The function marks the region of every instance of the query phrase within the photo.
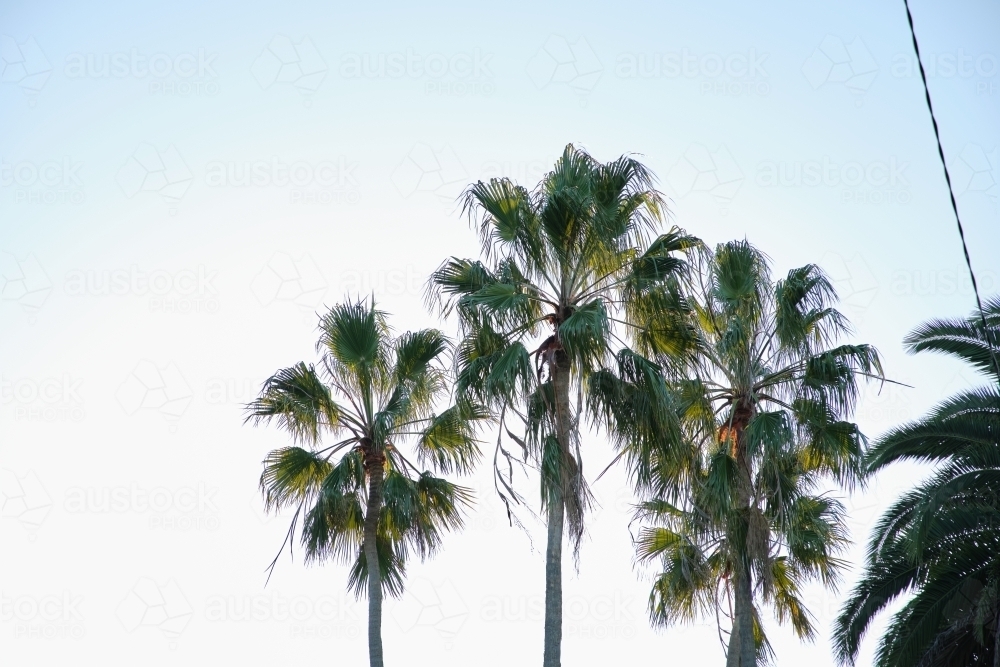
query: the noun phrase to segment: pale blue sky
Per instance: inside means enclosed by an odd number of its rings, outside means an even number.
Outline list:
[[[239,404],[275,368],[312,357],[313,311],[351,291],[374,292],[402,330],[435,322],[420,300],[423,281],[446,255],[475,255],[478,247],[453,198],[471,180],[503,174],[532,184],[570,141],[607,160],[627,152],[640,153],[672,200],[673,221],[712,243],[745,236],[772,256],[777,271],[817,261],[833,276],[860,339],[880,348],[890,376],[914,387],[866,392],[858,420],[872,437],[977,378],[949,360],[903,355],[901,338],[923,319],[967,314],[973,304],[901,2],[827,3],[442,3],[421,7],[397,3],[0,3],[0,254],[0,468],[9,471],[4,490],[22,488],[37,513],[6,512],[0,526],[7,551],[0,586],[5,600],[67,593],[80,598],[79,618],[0,617],[0,634],[71,634],[12,642],[15,656],[48,665],[96,655],[114,663],[140,654],[148,665],[214,659],[247,663],[346,654],[345,663],[363,660],[363,605],[288,620],[272,610],[256,620],[219,619],[218,601],[341,598],[345,569],[283,562],[266,592],[261,573],[281,541],[282,521],[261,522],[253,494],[261,458],[282,436],[241,426]],[[529,615],[541,592],[541,557],[522,534],[508,528],[483,474],[480,512],[434,561],[411,567],[412,591],[386,619],[387,656],[398,663],[412,651],[433,651],[441,664],[497,664],[537,659],[542,626]],[[929,82],[983,294],[1000,292],[1000,5],[985,0],[934,4],[915,0],[913,10],[922,50],[935,67]],[[610,473],[596,488],[603,505],[566,592],[581,611],[567,622],[566,664],[658,657],[722,662],[713,626],[653,632],[646,621],[647,574],[632,570],[625,479]],[[833,665],[826,634],[841,597],[815,589],[810,598],[823,633],[814,645],[800,645],[785,628],[772,630],[779,665]],[[899,470],[849,501],[857,539],[914,472]],[[187,603],[169,604],[176,627],[136,616],[129,591],[149,586],[170,592],[173,579]],[[171,508],[156,513],[133,498],[118,512],[73,500],[132,487],[172,494]],[[176,500],[200,486],[215,490],[198,509]],[[592,437],[591,473],[601,469],[611,453]]]

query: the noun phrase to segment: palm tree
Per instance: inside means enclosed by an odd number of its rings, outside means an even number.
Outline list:
[[[584,529],[584,516],[591,499],[580,458],[580,419],[584,410],[583,395],[588,379],[599,370],[615,371],[619,356],[627,360],[628,349],[623,340],[639,335],[634,320],[651,306],[651,293],[671,280],[685,264],[678,254],[696,243],[676,228],[652,240],[663,217],[664,207],[649,170],[627,155],[605,165],[569,144],[553,168],[532,192],[506,178],[472,184],[465,193],[463,210],[478,227],[484,260],[450,258],[432,275],[429,296],[446,314],[457,313],[462,333],[456,354],[459,393],[489,404],[499,418],[501,435],[506,434],[540,471],[541,501],[547,524],[545,613],[543,666],[556,667],[560,664],[562,625],[562,551],[565,523],[576,555]],[[499,465],[502,454],[510,465],[515,457],[498,441],[494,470],[497,488],[513,522],[512,505],[523,500]],[[609,414],[597,405],[590,415],[599,421]],[[612,346],[625,345],[617,356]]]
[[[679,430],[664,432],[671,444],[649,453],[654,476],[650,498],[639,505],[638,516],[655,524],[642,530],[636,544],[639,561],[661,560],[663,569],[655,578],[649,601],[652,623],[666,625],[714,613],[729,667],[752,667],[772,656],[760,617],[762,605],[773,605],[779,624],[788,621],[800,638],[811,638],[816,630],[799,594],[803,583],[814,578],[834,586],[842,563],[835,557],[847,540],[843,506],[818,488],[830,480],[849,486],[858,481],[866,442],[857,425],[847,420],[855,405],[859,380],[883,377],[878,353],[868,345],[836,344],[849,325],[834,307],[835,290],[819,268],[810,264],[790,271],[785,278],[772,283],[767,258],[746,241],[733,241],[701,255],[692,270],[685,298],[653,315],[663,323],[646,325],[652,334],[643,339],[645,353],[658,358],[672,390]],[[732,624],[727,644],[724,638],[722,615]]]
[[[875,664],[879,667],[943,667],[947,665],[1000,665],[1000,377],[994,356],[1000,352],[1000,296],[985,304],[985,330],[978,312],[967,320],[934,320],[916,329],[904,341],[909,352],[933,351],[959,357],[989,378],[990,385],[954,395],[918,421],[895,428],[880,439],[867,456],[866,472],[871,475],[900,460],[936,464],[936,473],[897,500],[883,515],[870,537],[864,571],[835,624],[835,649],[841,664],[854,664],[862,638],[874,618],[901,595],[914,594],[891,618],[878,647]]]
[[[392,336],[384,313],[376,309],[375,302],[356,301],[337,305],[320,318],[317,351],[322,353],[319,368],[302,363],[278,371],[264,383],[258,398],[247,406],[248,418],[256,423],[276,421],[298,444],[272,451],[265,460],[260,482],[267,509],[296,508],[285,542],[290,547],[297,531],[307,562],[331,559],[350,565],[348,588],[360,596],[367,592],[369,603],[368,634],[371,667],[383,667],[381,624],[383,591],[396,596],[402,593],[406,562],[412,550],[422,558],[431,555],[441,544],[442,532],[462,526],[462,511],[471,504],[471,491],[418,468],[400,449],[410,441],[418,462],[444,472],[466,473],[481,456],[474,433],[478,423],[489,417],[486,409],[465,398],[437,415],[432,409],[449,390],[442,359],[450,344],[440,331],[429,329]]]

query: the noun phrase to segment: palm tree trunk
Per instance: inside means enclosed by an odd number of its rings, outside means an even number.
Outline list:
[[[727,662],[727,667],[756,667],[756,647],[753,632],[753,613],[752,582],[749,574],[738,570],[734,577],[734,587],[735,591],[733,628],[728,647]]]
[[[733,623],[727,647],[727,656],[726,667],[740,667],[741,627],[738,615],[734,615],[733,619]],[[733,614],[739,614],[735,610]]]
[[[756,645],[753,630],[753,604],[752,577],[749,562],[737,563],[734,574],[734,609],[733,630],[728,648],[727,667],[756,667]],[[746,403],[740,402],[735,407],[731,421],[736,432],[735,449],[733,453],[740,473],[737,491],[738,509],[743,515],[742,521],[747,522],[746,530],[740,550],[745,554],[751,553],[751,541],[757,537],[752,534],[753,526],[749,525],[749,520],[752,490],[752,475],[746,452],[745,430],[753,416],[753,410]]]
[[[560,492],[557,499],[551,499],[548,507],[547,520],[547,540],[545,574],[546,578],[543,667],[561,667],[562,613],[562,576],[561,563],[564,515],[564,503]]]
[[[365,463],[369,478],[369,487],[364,528],[364,551],[368,572],[368,591],[369,603],[368,632],[370,667],[383,667],[383,653],[381,633],[382,607],[382,592],[377,543],[378,522],[383,499],[384,458],[375,453],[366,457]]]
[[[557,435],[561,454],[560,476],[555,489],[550,490],[547,517],[546,579],[543,667],[561,667],[562,617],[562,548],[565,512],[565,491],[567,487],[567,467],[564,463],[570,455],[571,425],[571,414],[569,390],[571,368],[568,357],[564,351],[558,350],[555,355],[555,362],[549,366],[554,389]]]

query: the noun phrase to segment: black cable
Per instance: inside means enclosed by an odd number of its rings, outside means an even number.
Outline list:
[[[1000,382],[1000,363],[997,358],[992,336],[987,324],[977,284],[965,238],[964,230],[960,218],[956,200],[939,133],[938,125],[933,109],[925,72],[922,62],[908,0],[904,0],[912,40],[917,59],[925,94],[928,109],[931,117],[938,150],[949,192],[951,204],[955,217],[967,266],[976,300],[984,337],[992,359],[995,373]]]

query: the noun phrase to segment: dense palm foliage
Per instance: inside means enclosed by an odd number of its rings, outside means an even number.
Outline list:
[[[897,500],[882,516],[870,539],[863,576],[845,605],[836,625],[835,647],[841,663],[854,663],[862,638],[873,619],[897,598],[914,593],[892,618],[879,643],[875,665],[879,667],[943,667],[953,665],[1000,665],[1000,376],[996,369],[997,342],[1000,338],[1000,297],[986,304],[986,330],[977,314],[967,320],[932,321],[918,328],[905,340],[909,352],[931,351],[957,356],[988,377],[991,384],[953,396],[919,421],[896,428],[879,440],[867,457],[867,471],[874,473],[897,461],[929,462],[938,465],[933,475]]]
[[[806,584],[837,588],[845,563],[839,557],[848,543],[844,509],[833,488],[852,489],[897,461],[933,464],[933,474],[886,509],[869,540],[863,572],[836,622],[833,651],[842,665],[854,667],[864,635],[881,613],[897,607],[878,645],[874,667],[1000,666],[1000,296],[967,320],[932,320],[906,337],[909,352],[931,351],[957,356],[988,377],[990,385],[951,397],[922,419],[893,429],[871,449],[853,418],[861,382],[886,382],[878,353],[870,345],[844,343],[851,326],[836,308],[837,293],[821,269],[810,263],[774,280],[767,257],[746,240],[720,244],[713,250],[678,228],[662,229],[668,211],[651,172],[629,155],[603,164],[571,144],[533,190],[504,177],[469,185],[461,200],[481,242],[481,259],[448,258],[431,276],[426,296],[442,315],[458,320],[460,338],[456,347],[436,328],[395,335],[373,300],[347,301],[319,317],[318,363],[301,362],[273,373],[246,409],[246,421],[279,425],[293,442],[267,454],[259,482],[267,511],[294,510],[285,539],[268,570],[272,572],[284,550],[301,544],[307,563],[331,560],[348,566],[348,589],[368,599],[368,644],[371,667],[384,667],[381,631],[383,595],[402,595],[408,562],[435,554],[446,532],[461,528],[472,492],[438,475],[470,473],[481,457],[477,432],[487,422],[499,425],[492,477],[512,525],[531,509],[514,480],[515,468],[536,473],[546,531],[543,667],[561,665],[563,547],[567,539],[576,560],[593,499],[583,469],[582,430],[586,424],[608,439],[614,455],[608,467],[625,465],[638,497],[636,559],[657,568],[648,601],[651,622],[658,627],[714,616],[728,667],[753,667],[775,659],[762,616],[767,607],[802,640],[816,637],[815,621],[802,598]]]
[[[860,475],[866,440],[850,418],[861,380],[883,376],[878,354],[868,345],[837,344],[849,325],[834,307],[835,291],[818,266],[806,265],[773,282],[766,257],[746,241],[725,243],[699,256],[681,296],[652,313],[640,351],[658,360],[669,385],[679,426],[664,431],[670,446],[653,448],[645,454],[653,475],[640,486],[653,486],[651,497],[640,505],[639,516],[649,524],[638,539],[638,558],[663,563],[649,596],[652,622],[665,625],[709,614],[720,619],[720,638],[725,645],[723,626],[731,624],[726,655],[729,667],[751,667],[771,656],[760,615],[764,605],[773,606],[779,622],[789,622],[800,638],[812,637],[816,630],[801,597],[801,586],[811,579],[834,585],[842,564],[836,557],[847,540],[843,506],[821,488],[831,481],[850,486]]]
[[[650,386],[639,377],[653,366],[630,350],[628,342],[642,335],[641,322],[648,320],[685,264],[681,253],[696,243],[677,229],[656,236],[665,210],[650,173],[635,159],[625,156],[605,165],[571,145],[533,191],[504,178],[475,183],[465,192],[464,209],[479,228],[483,260],[450,258],[436,271],[431,280],[431,298],[447,313],[457,314],[463,335],[456,352],[459,394],[489,404],[501,421],[500,430],[521,448],[524,461],[539,469],[542,505],[547,523],[544,666],[560,665],[562,622],[562,548],[566,523],[575,554],[578,549],[590,496],[580,456],[580,421],[589,407],[590,417],[609,428],[618,444],[632,441],[624,429],[636,430],[657,418],[641,412],[643,405],[663,402],[663,394],[644,398],[636,395]],[[509,508],[523,500],[499,465],[495,467],[497,487]],[[610,390],[583,398],[592,379]],[[498,454],[510,464],[514,457],[498,441]]]
[[[369,654],[372,667],[382,667],[381,617],[383,591],[396,595],[402,592],[406,563],[411,552],[425,558],[441,545],[442,532],[462,526],[462,509],[470,504],[471,492],[417,466],[428,465],[442,472],[466,473],[480,456],[474,429],[488,414],[485,409],[466,399],[438,414],[433,412],[436,403],[450,391],[442,358],[449,344],[441,332],[429,329],[392,336],[384,314],[364,301],[337,305],[320,319],[317,351],[321,353],[319,367],[302,363],[278,371],[265,382],[258,398],[247,406],[248,420],[278,423],[298,444],[273,451],[266,458],[260,484],[268,509],[296,508],[285,543],[290,545],[297,532],[307,560],[333,559],[350,565],[349,588],[369,597]],[[401,446],[411,442],[416,462],[406,458]]]

